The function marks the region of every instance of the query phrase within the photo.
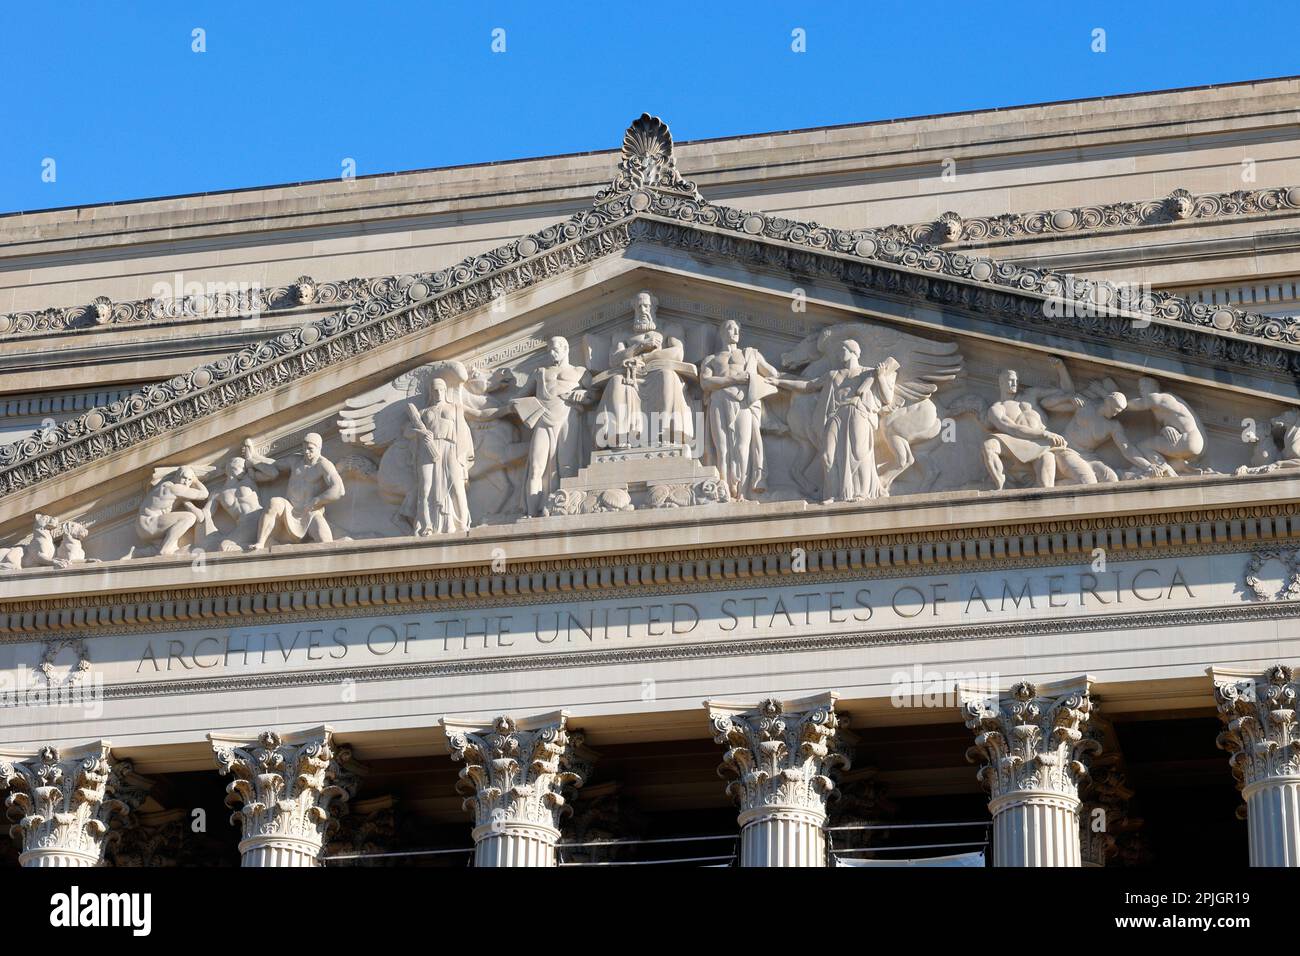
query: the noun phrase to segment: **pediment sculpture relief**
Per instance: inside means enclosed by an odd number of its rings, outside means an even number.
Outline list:
[[[633,297],[631,318],[598,326],[571,320],[568,333],[501,347],[483,366],[448,359],[419,366],[374,389],[345,399],[333,422],[321,422],[298,439],[282,439],[275,458],[251,436],[226,459],[213,464],[169,464],[155,468],[123,547],[95,540],[91,552],[112,559],[211,551],[251,551],[270,546],[358,538],[459,535],[478,525],[553,519],[588,513],[802,500],[812,504],[878,500],[900,495],[957,490],[997,490],[1229,473],[1250,474],[1300,466],[1300,408],[1269,412],[1243,437],[1221,418],[1215,440],[1192,402],[1150,376],[1131,379],[1128,387],[1094,369],[1081,387],[1063,359],[1025,352],[1008,343],[958,346],[880,323],[848,322],[828,325],[800,338],[779,321],[744,327],[740,321],[661,316],[658,301],[648,290]],[[85,563],[86,525],[37,514],[32,534],[0,553],[0,571]]]

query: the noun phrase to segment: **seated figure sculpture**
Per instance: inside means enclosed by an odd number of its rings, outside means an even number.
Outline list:
[[[1061,410],[1071,407],[1078,408],[1075,397],[1059,389],[1031,388],[1022,390],[1016,370],[1008,368],[999,374],[1000,400],[990,405],[985,415],[985,424],[991,435],[982,446],[984,463],[997,491],[1005,486],[1007,465],[1032,465],[1037,487],[1054,488],[1058,469],[1068,477],[1081,484],[1093,484],[1098,480],[1093,468],[1078,452],[1070,448],[1065,437],[1048,429],[1042,408]]]
[[[278,531],[291,541],[298,542],[308,539],[321,542],[332,542],[333,535],[325,515],[325,506],[340,499],[346,490],[334,464],[321,455],[322,441],[320,434],[310,433],[305,436],[301,453],[276,460],[265,466],[268,472],[273,467],[277,474],[289,471],[287,497],[274,497],[267,506],[260,521],[258,538],[249,550],[259,550],[267,547],[273,534]]]

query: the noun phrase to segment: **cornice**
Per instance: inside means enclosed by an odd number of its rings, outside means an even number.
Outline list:
[[[268,613],[287,620],[344,615],[398,613],[418,605],[453,607],[495,601],[542,603],[626,588],[717,589],[750,578],[807,580],[867,575],[873,578],[1055,566],[1069,561],[1090,563],[1098,547],[1113,561],[1211,553],[1244,553],[1300,540],[1300,519],[1294,507],[1272,505],[938,529],[920,532],[784,541],[770,544],[653,551],[512,564],[504,573],[486,565],[423,568],[415,571],[310,577],[272,582],[230,583],[110,593],[90,589],[76,597],[31,598],[0,603],[0,642],[72,629],[77,632],[128,633],[181,624],[223,624]],[[190,565],[187,557],[143,559],[151,568]],[[28,570],[10,575],[54,577],[68,572]]]
[[[0,496],[9,495],[194,422],[243,401],[461,315],[642,242],[661,243],[801,276],[812,274],[860,288],[936,302],[1036,328],[1068,326],[1082,334],[1120,341],[1127,345],[1244,364],[1282,374],[1300,373],[1300,336],[1300,324],[1225,307],[1212,308],[1161,292],[1138,292],[1106,282],[1045,271],[881,235],[871,230],[844,230],[712,204],[698,198],[674,169],[670,138],[650,176],[635,170],[648,159],[625,151],[619,174],[591,209],[444,270],[401,277],[370,289],[367,296],[332,314],[254,345],[0,448]],[[1048,316],[1045,303],[1063,303],[1063,317]]]
[[[875,227],[870,231],[882,238],[952,248],[1011,244],[1020,241],[1078,236],[1211,221],[1247,219],[1300,213],[1300,185],[1195,195],[1181,188],[1162,198],[971,217],[949,211],[933,221]],[[144,324],[247,317],[251,315],[286,314],[315,307],[340,306],[388,295],[390,287],[410,277],[397,275],[318,281],[305,274],[290,284],[265,289],[260,287],[171,298],[150,298],[116,301],[102,295],[83,305],[0,313],[0,339],[13,339],[93,329],[108,331],[125,330]],[[612,186],[602,190],[601,195],[615,196]]]
[[[1043,238],[1055,238],[1210,221],[1264,217],[1276,214],[1293,215],[1300,211],[1300,186],[1282,186],[1220,193],[1195,194],[1181,188],[1159,198],[966,218],[955,212],[946,212],[933,221],[880,227],[877,231],[882,237],[949,247],[1004,244]]]

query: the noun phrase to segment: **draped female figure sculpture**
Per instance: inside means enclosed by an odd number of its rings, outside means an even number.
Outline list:
[[[875,439],[882,411],[893,407],[895,400],[895,384],[899,363],[891,356],[872,369],[860,365],[861,346],[853,339],[845,339],[841,346],[840,365],[814,380],[781,380],[783,384],[797,391],[821,392],[817,420],[822,426],[823,503],[874,499],[888,495],[877,469]]]
[[[406,430],[406,436],[412,439],[412,449],[418,485],[414,510],[416,535],[424,536],[469,530],[470,520],[466,491],[469,469],[473,459],[472,438],[460,406],[449,399],[447,381],[442,378],[431,378],[429,385],[431,402],[422,412],[413,403],[407,406],[411,424]]]

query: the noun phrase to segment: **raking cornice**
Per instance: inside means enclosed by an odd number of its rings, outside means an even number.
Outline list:
[[[1108,338],[1132,348],[1177,353],[1288,375],[1300,374],[1300,327],[1289,321],[1225,307],[1214,308],[1166,293],[1148,292],[884,236],[870,229],[845,230],[708,203],[676,170],[667,126],[645,115],[629,129],[616,179],[599,193],[592,209],[439,271],[409,275],[372,287],[371,294],[332,314],[162,382],[145,386],[130,396],[0,448],[0,497],[10,495],[211,415],[250,398],[334,366],[400,338],[410,336],[642,242],[663,244],[800,277],[819,276],[854,287],[921,299],[1022,324]],[[1048,302],[1060,304],[1061,317],[1049,316]]]

